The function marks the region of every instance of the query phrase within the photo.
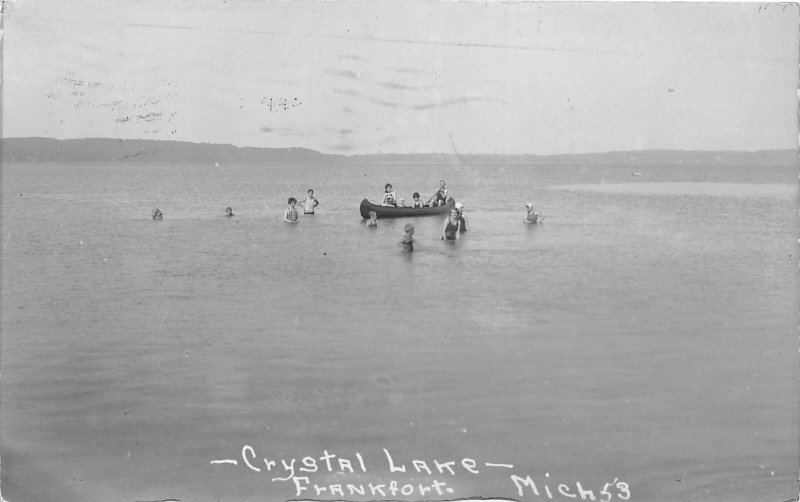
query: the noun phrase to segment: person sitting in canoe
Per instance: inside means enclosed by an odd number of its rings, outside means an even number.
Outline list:
[[[152,213],[152,219],[156,220],[160,220],[163,218],[163,214],[161,210],[159,208],[155,208]]]
[[[448,195],[448,191],[445,180],[440,180],[440,186],[436,191],[429,199],[425,204],[435,207],[440,205],[444,205],[447,203]]]
[[[411,207],[414,208],[420,208],[424,207],[424,205],[420,198],[420,194],[418,192],[414,192],[413,197],[413,201]]]
[[[397,207],[397,200],[396,195],[391,184],[388,182],[385,186],[385,191],[383,200],[381,205],[386,206]]]
[[[463,204],[459,202],[455,204],[455,208],[458,210],[458,214],[459,222],[460,226],[459,231],[463,233],[469,230],[469,227],[465,218],[463,214]]]
[[[442,233],[442,240],[459,240],[460,236],[460,227],[459,214],[456,208],[451,209],[449,217],[445,220]]]

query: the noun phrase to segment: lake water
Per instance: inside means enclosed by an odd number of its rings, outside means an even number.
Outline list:
[[[282,501],[290,499],[404,500],[503,497],[524,501],[581,499],[655,501],[783,501],[797,496],[800,410],[798,356],[798,175],[796,167],[674,167],[395,165],[285,166],[6,163],[3,167],[2,242],[2,492],[7,501]],[[387,181],[409,202],[413,191],[431,194],[442,177],[464,208],[472,230],[455,244],[440,241],[441,217],[379,221],[378,229],[367,229],[357,211],[362,197],[378,200]],[[292,226],[281,221],[287,196],[302,198],[312,186],[321,202],[317,213]],[[403,254],[399,244],[407,221],[416,225],[414,254]],[[528,200],[547,217],[542,225],[527,225],[522,221]],[[163,209],[163,221],[148,219],[154,206]],[[235,218],[222,217],[225,206],[233,206]],[[434,461],[453,465],[437,471]]]

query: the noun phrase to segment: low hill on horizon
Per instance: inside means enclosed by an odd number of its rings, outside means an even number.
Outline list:
[[[2,160],[7,161],[56,161],[60,162],[87,161],[183,162],[304,162],[321,161],[330,157],[313,150],[301,148],[269,149],[247,147],[242,148],[227,144],[194,143],[177,141],[139,140],[104,138],[93,138],[60,140],[49,138],[3,138],[2,143]]]
[[[172,141],[95,138],[60,140],[49,138],[3,138],[2,143],[2,161],[33,161],[73,162],[80,161],[127,162],[221,163],[319,163],[340,164],[353,162],[380,164],[468,164],[482,165],[491,164],[576,165],[630,165],[634,166],[661,165],[742,165],[758,166],[775,165],[798,165],[798,150],[764,150],[756,152],[716,151],[648,150],[580,154],[536,155],[450,154],[442,153],[420,154],[384,154],[350,155],[324,154],[307,148],[273,148],[239,147],[228,144],[215,144]]]

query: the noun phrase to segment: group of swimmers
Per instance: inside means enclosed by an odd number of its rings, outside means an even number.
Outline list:
[[[463,203],[457,202],[450,212],[444,223],[441,236],[441,240],[459,240],[461,234],[469,230],[469,226],[463,212]],[[407,224],[404,228],[406,233],[402,242],[405,251],[413,251],[413,238],[414,228],[413,224]],[[368,228],[377,228],[378,224],[376,211],[369,211],[369,217],[366,223]]]
[[[461,234],[469,230],[469,226],[463,212],[463,203],[457,202],[444,222],[441,236],[441,240],[459,240]],[[446,203],[448,196],[445,180],[440,180],[440,186],[424,205],[420,202],[420,195],[417,191],[413,195],[414,202],[411,207],[435,207]],[[296,206],[298,202],[296,198],[290,197],[284,215],[284,222],[295,224],[299,222],[299,214]],[[314,190],[309,187],[306,198],[301,204],[305,215],[313,215],[316,208],[320,203],[314,194]],[[404,251],[413,251],[413,240],[414,225],[409,223],[404,226],[404,236],[401,242]],[[544,217],[534,210],[533,203],[529,202],[525,206],[526,210],[525,223],[535,223],[543,221]],[[385,193],[382,205],[397,207],[396,197],[391,184],[387,183],[385,187]],[[367,228],[378,228],[377,215],[376,211],[370,211],[367,223]],[[155,220],[163,220],[163,213],[159,208],[155,208],[152,213],[151,218]],[[232,208],[228,205],[225,209],[225,216],[230,217],[234,216]],[[400,207],[405,207],[403,199],[400,199]]]
[[[445,220],[442,230],[441,239],[449,241],[455,240],[459,240],[462,233],[469,230],[469,226],[463,212],[463,203],[456,203]],[[404,226],[405,234],[401,242],[404,251],[413,251],[413,241],[414,225],[409,223]],[[534,210],[532,202],[528,202],[525,206],[526,210],[525,222],[534,224],[542,222],[544,218],[541,214]],[[370,211],[367,223],[368,228],[377,228],[378,224],[377,219],[377,213],[374,211]]]
[[[406,206],[405,199],[401,198],[398,200],[394,191],[391,183],[386,183],[383,198],[381,205],[395,207],[410,207],[414,208],[433,207],[446,204],[449,195],[445,180],[440,180],[440,186],[426,202],[421,201],[419,192],[414,192],[412,196],[413,200],[411,206]]]
[[[308,194],[306,199],[301,204],[305,215],[313,215],[315,212],[315,208],[320,204],[319,200],[315,197],[313,189],[308,189]],[[288,198],[288,206],[284,214],[284,221],[291,223],[296,223],[299,221],[299,217],[296,205],[298,201],[293,197]],[[155,220],[159,220],[163,219],[163,212],[158,208],[154,208],[151,214],[151,218]],[[225,216],[230,217],[234,216],[233,209],[229,206],[225,208]]]
[[[163,219],[163,212],[158,208],[154,208],[151,214],[151,218],[155,220],[159,220]],[[234,216],[232,208],[229,206],[225,208],[225,215],[226,217],[230,217]]]
[[[288,200],[288,206],[285,211],[284,216],[284,221],[288,223],[299,223],[299,214],[296,206],[298,202],[296,198],[290,197]],[[314,196],[314,189],[308,189],[307,197],[301,204],[305,215],[311,215],[315,214],[315,209],[320,203],[318,199]]]
[[[163,220],[163,212],[158,208],[154,208],[151,214],[151,219],[158,220]],[[232,208],[229,206],[225,208],[225,216],[230,217],[234,216]]]

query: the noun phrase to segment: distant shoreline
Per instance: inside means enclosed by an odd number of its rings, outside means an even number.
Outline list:
[[[238,147],[227,144],[214,144],[171,141],[100,138],[59,140],[51,138],[3,138],[2,143],[2,161],[23,162],[63,162],[86,161],[125,162],[273,163],[319,163],[335,165],[358,163],[372,163],[378,165],[405,164],[413,163],[482,165],[491,164],[505,165],[516,164],[545,165],[626,165],[639,166],[672,165],[770,166],[798,166],[798,150],[763,150],[755,152],[715,151],[650,150],[578,154],[536,155],[453,154],[441,153],[341,155],[321,153],[307,148],[272,148]]]

